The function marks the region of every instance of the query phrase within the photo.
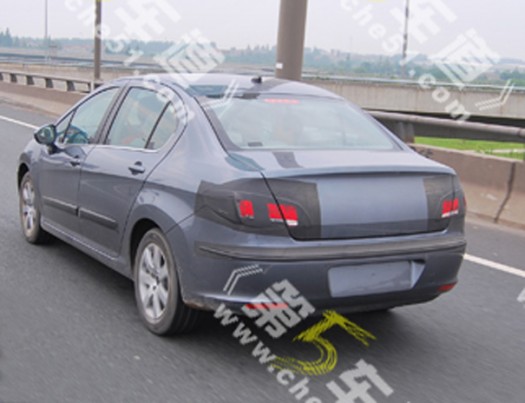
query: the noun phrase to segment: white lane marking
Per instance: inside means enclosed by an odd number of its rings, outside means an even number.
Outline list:
[[[525,271],[509,266],[478,257],[467,254],[465,254],[464,259],[470,262],[484,266],[493,269],[500,271],[520,277],[525,278]]]
[[[29,128],[34,130],[38,128],[38,126],[35,126],[24,122],[0,115],[0,120],[19,125],[24,127]]]

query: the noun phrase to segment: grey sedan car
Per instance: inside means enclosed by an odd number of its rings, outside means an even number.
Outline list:
[[[24,237],[31,243],[42,243],[51,235],[70,244],[134,281],[138,310],[147,327],[159,336],[191,330],[200,310],[213,310],[223,305],[238,313],[249,304],[269,304],[262,296],[267,288],[286,280],[318,310],[371,311],[432,300],[455,286],[466,245],[464,236],[465,198],[455,172],[414,152],[371,117],[338,96],[311,85],[268,78],[211,74],[202,76],[178,76],[168,75],[122,78],[105,85],[75,105],[57,121],[38,130],[20,158],[17,176],[20,199],[20,214]],[[272,309],[281,309],[284,304],[273,304]]]

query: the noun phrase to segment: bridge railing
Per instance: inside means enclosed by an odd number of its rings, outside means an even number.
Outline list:
[[[317,74],[304,74],[303,77],[305,81],[318,82],[336,82],[345,84],[366,85],[378,85],[389,86],[410,87],[421,88],[422,84],[419,80],[405,79],[397,79],[374,77],[354,77],[331,75],[326,76]],[[460,91],[464,92],[475,91],[489,91],[500,92],[504,87],[500,85],[468,83],[461,87]],[[435,80],[432,82],[424,82],[425,87],[434,88],[445,88],[453,90],[457,90],[459,85],[449,82]],[[513,93],[521,93],[525,92],[525,87],[517,86],[513,88]]]
[[[57,76],[46,74],[42,74],[30,72],[13,71],[7,70],[0,70],[0,81],[18,84],[24,84],[28,86],[36,86],[36,80],[41,80],[44,87],[48,89],[60,89],[58,83],[62,83],[65,91],[72,92],[78,92],[89,93],[94,89],[101,85],[101,83],[91,80],[74,77]]]

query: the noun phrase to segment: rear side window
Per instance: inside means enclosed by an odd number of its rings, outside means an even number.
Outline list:
[[[398,149],[397,145],[380,126],[358,109],[343,101],[311,97],[252,97],[234,98],[225,103],[209,102],[207,107],[217,118],[222,130],[218,130],[227,136],[230,144],[242,149],[341,149],[378,150],[389,150]]]
[[[148,89],[138,88],[132,88],[126,96],[114,120],[106,140],[106,144],[120,146],[136,148],[145,148],[147,143],[169,102],[158,96],[157,92]]]
[[[177,131],[181,123],[179,116],[175,108],[171,102],[166,107],[146,147],[148,149],[158,149],[162,147],[169,139],[173,133]]]

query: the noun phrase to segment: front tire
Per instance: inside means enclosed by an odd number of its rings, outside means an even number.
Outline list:
[[[162,232],[157,229],[152,229],[146,233],[139,244],[135,258],[134,265],[135,297],[140,316],[149,330],[155,334],[162,336],[188,332],[192,330],[197,321],[198,312],[185,305],[182,299],[175,260],[168,243]]]
[[[42,229],[40,221],[41,215],[32,178],[28,171],[23,177],[19,189],[19,211],[23,234],[25,238],[29,243],[36,244],[40,244],[49,240],[49,234]]]

